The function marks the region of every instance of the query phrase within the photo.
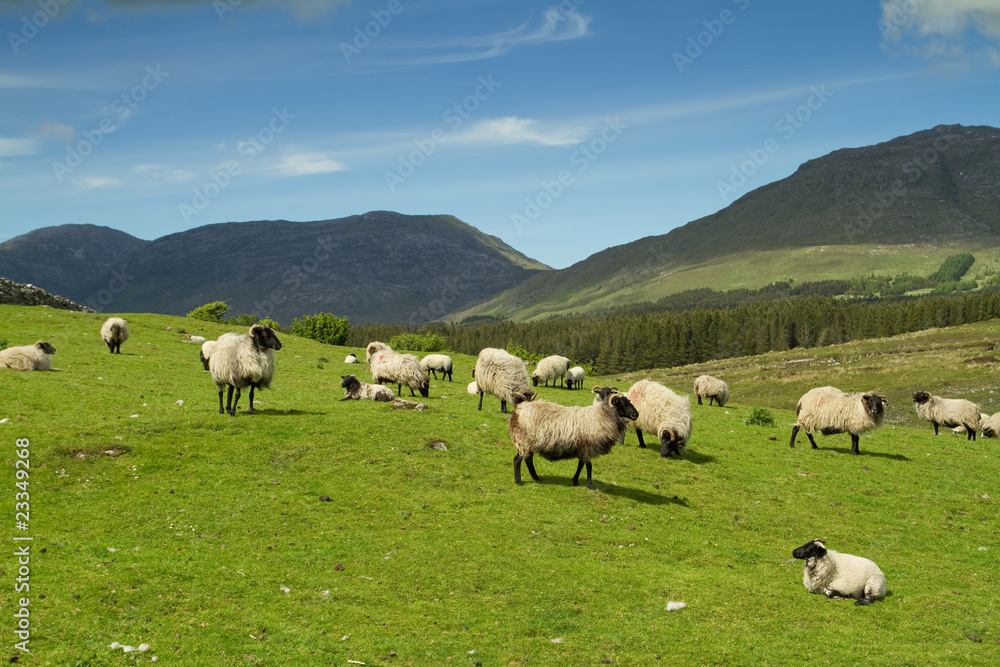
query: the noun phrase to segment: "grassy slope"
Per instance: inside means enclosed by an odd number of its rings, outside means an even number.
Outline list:
[[[224,328],[159,315],[127,315],[132,333],[120,356],[109,355],[96,334],[104,316],[3,305],[0,335],[14,345],[44,337],[55,344],[57,373],[0,373],[0,430],[5,446],[2,510],[14,525],[14,439],[31,438],[31,651],[19,664],[88,665],[172,664],[195,665],[447,664],[630,665],[666,664],[788,665],[814,658],[836,664],[995,665],[1000,657],[996,563],[1000,490],[995,441],[970,442],[910,425],[908,395],[918,387],[982,399],[985,412],[997,410],[993,366],[960,364],[997,338],[996,325],[978,325],[908,337],[641,374],[687,392],[694,376],[707,369],[730,380],[734,402],[723,409],[694,405],[695,430],[687,458],[668,461],[635,446],[635,438],[594,463],[597,493],[569,486],[574,462],[537,463],[543,482],[512,485],[512,449],[495,398],[479,413],[465,387],[474,359],[456,354],[456,383],[432,382],[426,413],[395,411],[374,403],[340,403],[339,375],[367,368],[341,364],[346,350],[284,335],[273,390],[261,393],[258,416],[220,417],[212,384],[198,363],[196,346],[179,342],[178,328],[214,337]],[[821,450],[786,446],[793,404],[805,388],[819,384],[882,388],[890,395],[890,424],[861,441],[862,457],[850,457],[847,437],[820,438]],[[806,593],[790,550],[814,537],[826,537],[831,548],[873,558],[888,576],[890,597],[866,609]],[[741,417],[754,405],[773,406],[779,427],[745,427]],[[3,559],[3,608],[13,607],[15,562],[10,554]],[[542,388],[542,396],[566,403],[589,404],[590,393]],[[151,643],[151,653],[129,658],[106,645]],[[666,613],[669,600],[686,601],[687,610]],[[446,453],[427,446],[435,439],[447,443]],[[121,456],[89,455],[120,448]]]

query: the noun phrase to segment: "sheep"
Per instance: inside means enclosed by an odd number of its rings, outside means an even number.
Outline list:
[[[585,370],[581,367],[577,366],[569,369],[566,375],[566,384],[571,389],[575,387],[579,389],[582,388],[583,382],[586,376]]]
[[[569,407],[545,401],[517,404],[508,424],[508,431],[517,451],[513,459],[515,484],[521,485],[520,465],[523,460],[533,480],[540,481],[533,464],[533,455],[537,453],[551,461],[576,457],[579,463],[572,483],[578,487],[580,474],[585,464],[587,471],[587,487],[594,490],[592,479],[592,459],[607,453],[622,436],[628,421],[639,418],[639,412],[623,393],[611,393],[603,402],[583,407]]]
[[[0,368],[6,368],[23,371],[47,371],[52,370],[50,356],[56,352],[55,348],[48,342],[40,340],[32,345],[10,347],[0,351]]]
[[[375,352],[383,350],[391,351],[391,347],[384,343],[377,341],[372,341],[366,347],[366,362],[370,364],[371,357]]]
[[[395,394],[388,388],[383,386],[361,382],[353,375],[342,376],[341,387],[345,388],[345,395],[342,401],[351,400],[372,400],[382,402],[390,402],[395,400]]]
[[[939,424],[946,427],[965,426],[967,433],[967,440],[976,440],[976,434],[978,430],[981,411],[978,405],[965,399],[948,399],[934,396],[924,391],[918,391],[913,396],[917,413],[921,418],[932,422],[935,431],[935,435],[939,435]]]
[[[118,317],[112,317],[105,321],[100,331],[100,335],[112,354],[116,353],[120,354],[120,345],[129,338],[129,333],[126,320]]]
[[[886,596],[886,578],[878,566],[871,560],[857,556],[835,552],[826,548],[824,541],[816,539],[795,549],[792,554],[795,559],[805,559],[803,583],[806,589],[812,593],[823,594],[832,599],[856,599],[855,606],[867,605]]]
[[[628,428],[635,430],[640,447],[646,448],[642,433],[643,429],[656,433],[661,446],[660,456],[665,458],[675,453],[679,456],[685,452],[692,430],[690,400],[686,397],[680,396],[660,383],[647,380],[642,380],[634,384],[625,394],[639,412],[639,419],[628,424]],[[624,431],[622,437],[622,445],[625,437]]]
[[[985,423],[981,422],[982,433],[984,437],[993,438],[1000,437],[1000,411],[992,416],[988,417]]]
[[[452,374],[453,364],[452,360],[449,356],[441,354],[432,354],[424,357],[420,362],[420,368],[425,373],[430,372],[438,380],[436,372],[442,372],[442,380],[446,375],[450,383],[452,380]]]
[[[376,384],[388,382],[397,384],[397,394],[399,394],[403,385],[409,386],[411,392],[411,396],[415,396],[414,389],[418,389],[422,397],[426,398],[429,394],[429,376],[422,371],[418,361],[414,355],[404,354],[386,348],[373,351],[369,360],[373,380]]]
[[[479,354],[473,374],[477,384],[479,397],[478,409],[482,410],[483,396],[488,393],[500,399],[502,413],[507,413],[507,404],[514,406],[522,402],[528,402],[534,399],[538,393],[531,389],[524,363],[521,359],[498,348],[484,348]]]
[[[199,356],[205,370],[209,371],[209,361],[212,354],[217,345],[217,341],[211,340],[207,340],[201,344]]]
[[[793,426],[790,445],[793,449],[798,430],[805,430],[813,449],[818,449],[812,433],[818,431],[825,435],[847,432],[851,435],[852,455],[859,455],[859,438],[861,434],[880,427],[883,422],[888,401],[883,397],[874,392],[848,394],[836,388],[827,386],[812,389],[800,398],[796,407],[797,421]]]
[[[479,390],[477,382],[474,380],[469,383],[467,387],[467,392],[471,395],[479,395]]]
[[[532,385],[538,387],[538,383],[544,381],[546,387],[550,379],[555,387],[555,379],[559,378],[561,386],[569,367],[569,359],[558,355],[553,355],[544,358],[538,362],[536,369],[532,374]]]
[[[592,390],[595,395],[593,403],[598,404],[604,402],[610,394],[617,393],[619,389],[613,386],[594,386]]]
[[[984,426],[988,420],[989,420],[990,416],[984,413],[980,413],[979,426],[980,424],[980,433],[984,432]],[[967,429],[963,426],[958,426],[952,429],[953,434],[967,434]]]
[[[269,388],[273,377],[274,367],[273,351],[280,350],[282,346],[274,331],[268,325],[254,324],[246,334],[227,333],[220,336],[208,362],[213,381],[218,389],[220,414],[227,413],[234,417],[242,389],[250,387],[248,414],[253,415],[253,399],[255,389]],[[225,410],[223,408],[223,388],[229,386]],[[233,400],[234,388],[236,393]]]
[[[721,408],[725,406],[729,399],[729,392],[728,385],[723,380],[707,375],[702,375],[694,380],[694,391],[699,405],[703,404],[702,399],[707,396],[710,400],[710,407],[716,401]]]
[[[348,364],[352,364],[359,363],[359,361],[354,352],[348,354],[345,358],[344,363]]]
[[[201,345],[205,343],[207,339],[202,336],[193,335],[184,333],[186,334],[183,334],[185,338],[184,342],[197,344]]]

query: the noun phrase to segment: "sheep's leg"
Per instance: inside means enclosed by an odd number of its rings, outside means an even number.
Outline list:
[[[449,383],[450,382],[452,382],[452,371],[448,371],[447,374]]]
[[[520,469],[521,461],[523,460],[519,453],[514,456],[513,460],[514,470],[514,480],[516,485],[523,485],[521,478],[521,473]]]
[[[641,428],[640,430],[637,426],[636,429],[635,429],[639,443],[640,448],[646,448],[646,445],[643,438]]]
[[[790,443],[790,448],[794,448],[796,437],[798,432],[800,428],[797,423],[793,426]]]
[[[479,392],[479,399],[478,410],[482,411],[482,406],[484,394],[484,392]]]
[[[225,410],[225,414],[231,414],[232,402],[234,387],[230,385],[228,388],[227,398]],[[220,408],[221,406],[221,390],[220,392]]]
[[[540,477],[536,473],[533,463],[533,454],[531,454],[524,459],[527,468],[531,477],[535,481],[541,481]]]
[[[579,485],[579,477],[582,469],[586,464],[587,474],[587,481],[586,486],[592,490],[596,490],[592,481],[592,464],[590,460],[585,462],[581,459],[579,462],[577,470],[573,480],[574,487]]]
[[[967,440],[971,440],[975,441],[976,439],[976,430],[972,429],[970,426],[966,425],[967,433]]]
[[[233,401],[231,410],[229,412],[229,416],[235,416],[237,408],[238,402],[241,396],[241,389],[236,387],[235,392],[235,396]]]
[[[855,606],[863,606],[870,605],[874,600],[868,597],[863,597],[865,598],[860,599],[855,602]]]
[[[697,397],[698,405],[703,405],[702,401],[702,397],[700,395]]]
[[[225,414],[225,411],[223,405],[223,389],[219,389],[219,414]]]
[[[505,400],[501,398],[501,412],[505,414],[507,413],[507,409],[506,408],[507,404]]]
[[[936,422],[932,422],[934,427],[936,437],[938,434],[939,436],[939,424]]]
[[[856,456],[860,454],[859,447],[859,436],[851,433],[852,449],[852,454]]]
[[[810,442],[813,449],[819,449],[812,434],[812,433],[807,432],[807,436]]]
[[[248,414],[251,415],[255,414],[253,408],[253,404],[254,392],[256,385],[252,383],[250,387],[249,400],[249,405]]]

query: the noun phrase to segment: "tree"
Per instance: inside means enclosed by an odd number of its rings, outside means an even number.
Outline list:
[[[331,345],[344,345],[347,341],[350,330],[348,318],[340,318],[328,313],[318,313],[311,316],[306,316],[301,320],[294,318],[292,326],[292,332],[297,335]]]
[[[210,322],[222,322],[222,316],[230,309],[225,302],[220,301],[216,301],[204,305],[194,309],[187,314],[187,317]]]

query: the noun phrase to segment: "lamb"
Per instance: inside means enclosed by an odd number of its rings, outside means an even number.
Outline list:
[[[805,560],[803,582],[806,589],[812,593],[823,594],[832,599],[850,598],[856,599],[855,606],[867,605],[886,596],[886,578],[878,566],[872,560],[852,555],[839,553],[826,549],[824,541],[816,539],[793,550],[793,558]]]
[[[859,455],[859,438],[861,434],[876,429],[882,425],[888,400],[874,392],[848,394],[836,388],[827,386],[812,389],[799,399],[796,409],[798,419],[792,430],[790,445],[793,449],[798,430],[805,430],[813,449],[818,449],[812,434],[817,431],[825,435],[847,432],[851,435],[852,455]]]
[[[253,415],[253,399],[255,389],[269,388],[273,377],[274,367],[273,351],[280,350],[282,346],[274,331],[268,325],[254,324],[245,335],[228,333],[221,335],[209,359],[209,369],[219,394],[219,413],[235,416],[237,405],[243,389],[250,387],[248,414]],[[228,385],[229,389],[225,410],[223,408],[223,388]],[[233,400],[234,388],[236,393]]]
[[[467,387],[467,392],[472,395],[478,395],[479,393],[478,383],[474,380],[469,383]]]
[[[185,338],[184,342],[197,344],[201,345],[205,343],[207,339],[202,336],[187,334],[183,334]]]
[[[710,399],[710,407],[716,401],[721,408],[725,406],[729,399],[729,391],[728,386],[724,381],[708,375],[702,375],[694,380],[694,392],[697,397],[698,404],[702,405],[702,399],[706,397]]]
[[[640,447],[645,448],[642,429],[656,433],[661,446],[660,456],[665,458],[675,453],[679,456],[684,453],[692,431],[691,412],[689,398],[680,396],[660,383],[647,380],[642,380],[634,384],[625,394],[639,412],[639,419],[629,423],[628,428],[635,430]],[[623,445],[625,433],[621,436]]]
[[[208,340],[203,342],[200,348],[199,356],[205,370],[209,371],[209,361],[212,354],[217,345],[217,341]]]
[[[372,341],[366,347],[366,362],[370,364],[371,357],[375,352],[382,351],[391,351],[391,347],[384,343],[377,341]]]
[[[922,418],[932,422],[935,431],[935,435],[939,435],[939,425],[949,427],[964,426],[967,432],[967,440],[975,440],[979,425],[981,411],[978,405],[965,399],[948,399],[934,396],[924,391],[917,391],[913,397],[917,414]]]
[[[1000,411],[992,416],[988,417],[984,424],[981,422],[982,433],[984,437],[995,438],[1000,437]]]
[[[436,372],[441,372],[443,379],[446,375],[450,383],[452,380],[452,372],[453,364],[452,360],[449,356],[441,354],[432,354],[424,357],[420,362],[420,368],[425,373],[430,372],[438,380]]]
[[[395,400],[395,396],[389,388],[380,385],[365,383],[360,381],[353,375],[342,376],[341,387],[345,388],[345,395],[342,401],[351,400],[372,400],[382,402],[390,402]]]
[[[55,348],[48,342],[40,340],[32,345],[10,347],[0,351],[0,368],[6,368],[23,371],[47,371],[52,370],[50,356],[56,352]]]
[[[555,379],[559,378],[561,386],[569,367],[569,359],[558,355],[553,355],[544,358],[538,362],[536,369],[532,374],[532,385],[538,387],[538,383],[544,381],[546,387],[548,385],[548,380],[552,380],[555,387]]]
[[[478,410],[482,409],[483,396],[488,393],[500,399],[502,413],[507,413],[507,404],[514,406],[522,402],[529,402],[538,395],[531,388],[524,363],[521,359],[498,348],[484,348],[479,354],[473,374],[476,380],[479,396]]]
[[[979,421],[981,434],[984,430],[984,426],[989,419],[990,419],[990,415],[984,413],[980,413],[980,417]],[[952,429],[953,434],[967,434],[967,429],[963,426],[959,426]]]
[[[100,331],[101,336],[111,352],[120,354],[120,348],[122,343],[129,338],[129,333],[126,320],[118,317],[112,317],[105,321]]]
[[[566,384],[571,390],[575,386],[577,389],[582,388],[583,382],[586,376],[585,370],[581,367],[577,366],[569,369],[566,375]]]
[[[414,389],[418,389],[422,397],[429,397],[429,376],[422,371],[415,356],[407,354],[402,354],[387,348],[376,350],[372,353],[369,360],[372,376],[375,383],[391,382],[397,384],[397,394],[399,394],[403,385],[409,386],[411,392],[411,396],[415,396]]]
[[[551,461],[577,457],[578,466],[572,483],[578,487],[580,474],[585,464],[587,471],[587,487],[594,490],[592,479],[592,459],[607,453],[623,435],[628,421],[638,419],[640,414],[624,394],[612,393],[603,402],[583,407],[568,407],[545,401],[516,405],[508,424],[508,431],[518,453],[513,458],[515,483],[521,485],[520,465],[523,460],[533,480],[540,481],[533,464],[533,455],[537,453]]]
[[[354,352],[348,354],[345,358],[344,363],[348,364],[352,364],[359,363],[359,361]]]

